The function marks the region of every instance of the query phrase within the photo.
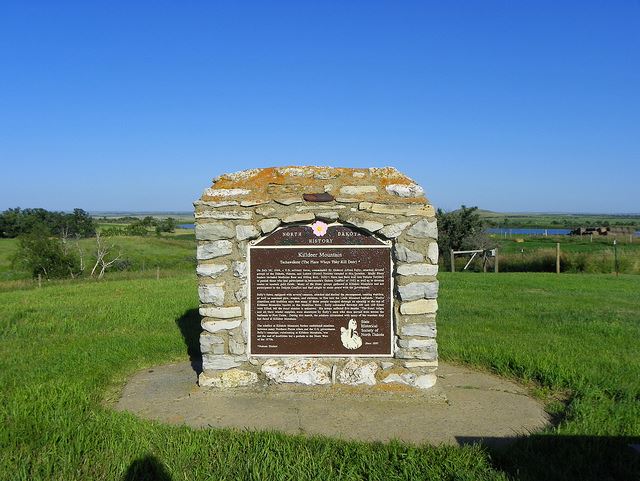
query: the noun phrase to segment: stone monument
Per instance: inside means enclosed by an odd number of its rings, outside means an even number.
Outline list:
[[[421,389],[432,387],[436,382],[437,358],[436,330],[438,253],[435,212],[418,184],[392,167],[361,169],[318,167],[284,167],[247,170],[219,176],[194,204],[200,304],[203,331],[200,340],[204,371],[199,375],[199,386],[236,387],[260,383],[274,383],[372,385],[397,383]]]

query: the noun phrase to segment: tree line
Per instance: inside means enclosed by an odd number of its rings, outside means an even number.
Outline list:
[[[83,209],[76,208],[70,213],[51,211],[40,208],[11,208],[0,213],[0,238],[18,238],[18,248],[13,258],[14,266],[27,270],[35,277],[52,278],[103,277],[107,269],[127,268],[128,264],[120,252],[114,253],[115,246],[105,242],[105,237],[123,235],[143,236],[149,234],[149,229],[155,229],[157,235],[175,230],[177,220],[170,218],[157,220],[149,216],[142,219],[135,219],[125,227],[113,226],[98,232],[95,220]],[[78,242],[83,238],[95,238],[95,244],[84,252],[88,244]]]
[[[0,238],[13,238],[28,234],[35,230],[46,231],[52,235],[83,238],[95,236],[96,231],[96,225],[94,220],[84,209],[76,208],[70,213],[55,211],[50,211],[40,208],[32,208],[22,209],[18,207],[8,209],[0,213]]]

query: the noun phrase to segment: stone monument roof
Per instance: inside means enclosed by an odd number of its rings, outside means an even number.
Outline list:
[[[377,202],[395,204],[417,203],[427,204],[423,189],[411,179],[392,167],[374,168],[338,168],[315,166],[289,166],[252,169],[221,175],[213,180],[213,185],[204,192],[200,200],[206,202],[238,201],[245,205],[254,205],[274,199],[299,199],[303,196],[313,194],[323,194],[326,201],[333,200],[340,202]]]

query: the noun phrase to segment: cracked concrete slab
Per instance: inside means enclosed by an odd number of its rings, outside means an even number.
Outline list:
[[[540,430],[549,425],[549,418],[540,402],[528,396],[526,389],[511,381],[464,367],[440,362],[437,387],[425,391],[399,386],[352,387],[339,385],[310,387],[282,385],[229,389],[201,389],[196,384],[196,375],[188,362],[159,366],[135,373],[124,388],[115,409],[134,413],[143,418],[174,424],[183,424],[198,428],[231,428],[257,430],[274,430],[291,434],[321,435],[351,440],[378,441],[400,440],[411,443],[460,444],[481,440],[494,445],[506,444],[515,437]]]

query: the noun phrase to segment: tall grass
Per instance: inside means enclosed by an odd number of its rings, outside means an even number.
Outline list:
[[[499,269],[503,272],[556,272],[556,249],[538,249],[519,254],[513,253],[499,255]],[[561,252],[560,259],[561,272],[572,273],[611,273],[615,271],[615,260],[613,250],[602,250],[595,252]],[[640,253],[620,251],[618,255],[618,273],[640,274]]]

